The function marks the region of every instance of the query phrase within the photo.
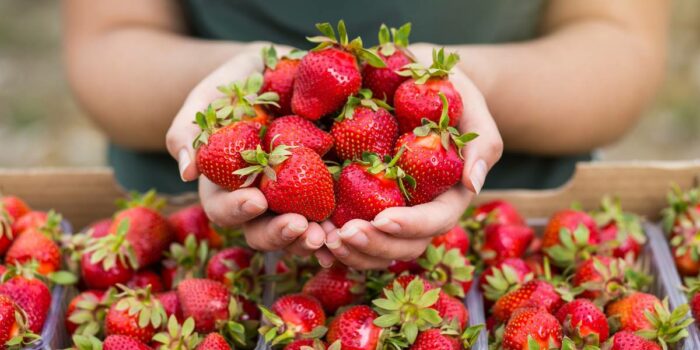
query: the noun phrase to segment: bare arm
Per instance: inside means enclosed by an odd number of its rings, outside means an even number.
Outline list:
[[[462,59],[461,67],[474,81],[485,96],[501,132],[506,150],[555,155],[589,151],[618,139],[633,124],[660,84],[663,79],[668,11],[668,1],[605,0],[551,0],[548,6],[542,25],[543,37],[532,41],[514,44],[457,47]]]

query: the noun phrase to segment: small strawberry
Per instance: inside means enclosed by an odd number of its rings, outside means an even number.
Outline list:
[[[247,166],[247,162],[241,157],[241,152],[247,150],[254,150],[261,142],[258,129],[252,123],[232,123],[228,120],[219,118],[211,105],[204,113],[198,112],[196,116],[196,123],[202,130],[194,142],[194,147],[197,151],[196,158],[197,168],[212,182],[230,191],[253,184],[255,178],[238,175],[233,173]]]
[[[51,302],[51,293],[48,287],[40,280],[23,274],[13,276],[9,273],[3,276],[4,281],[0,286],[0,295],[4,295],[13,301],[19,309],[23,311],[27,329],[35,334],[39,334],[42,330],[50,308]]]
[[[90,224],[88,230],[85,232],[89,232],[90,237],[97,238],[105,236],[109,233],[109,229],[112,224],[112,218],[105,218],[107,219],[102,219]]]
[[[4,196],[0,198],[0,210],[4,211],[4,213],[8,215],[11,220],[14,221],[27,214],[32,210],[27,203],[19,197],[15,196]]]
[[[451,296],[464,297],[469,290],[472,283],[474,268],[466,257],[462,255],[458,249],[445,250],[445,246],[436,247],[431,244],[429,244],[422,258],[418,260],[419,265],[424,269],[423,276],[426,280],[436,287],[440,287],[444,292]]]
[[[629,255],[635,260],[639,255],[642,247],[646,242],[646,237],[643,230],[640,218],[634,214],[623,212],[619,199],[612,199],[606,196],[601,202],[600,208],[595,212],[592,215],[600,228],[600,240],[606,247],[603,249],[612,251],[612,257],[625,258]]]
[[[144,289],[149,286],[152,293],[158,293],[164,291],[164,288],[160,276],[152,271],[148,270],[142,270],[133,274],[133,275],[126,285],[130,288],[135,289]]]
[[[129,336],[119,335],[111,335],[106,337],[102,346],[102,350],[151,350],[152,348],[140,341],[134,338]],[[93,349],[92,347],[88,349]]]
[[[360,159],[364,152],[376,153],[381,157],[391,155],[399,135],[397,121],[389,112],[394,109],[382,100],[372,99],[372,91],[362,88],[357,96],[351,96],[333,125],[330,132],[335,143],[335,150],[338,157],[342,160],[351,160]]]
[[[578,345],[593,345],[598,346],[607,340],[609,333],[609,328],[607,319],[605,315],[597,306],[587,299],[576,299],[560,307],[556,314],[557,320],[562,324],[565,335],[569,337]]]
[[[49,213],[44,211],[31,211],[20,217],[15,220],[12,226],[12,231],[18,236],[22,234],[26,230],[33,228],[38,228],[44,226],[48,222]]]
[[[521,258],[506,258],[493,265],[486,268],[482,274],[480,280],[480,288],[484,293],[484,298],[490,301],[495,301],[504,295],[517,289],[525,283],[533,279],[534,275],[529,266]]]
[[[346,309],[334,318],[329,327],[328,331],[327,340],[331,343],[340,342],[341,349],[348,350],[376,350],[380,342],[380,336],[383,330],[372,322],[379,316],[369,306],[363,305],[357,305]]]
[[[197,241],[207,240],[209,246],[213,248],[220,248],[223,244],[223,237],[214,229],[201,204],[196,204],[179,210],[168,216],[167,220],[173,232],[175,241],[183,245],[189,235],[194,235]]]
[[[464,330],[469,320],[469,313],[462,300],[448,295],[442,291],[439,295],[438,301],[431,307],[436,310],[445,324],[459,327],[459,331]],[[453,321],[456,324],[452,325]]]
[[[515,310],[523,307],[534,306],[543,308],[548,312],[554,312],[563,304],[563,300],[553,285],[548,282],[540,280],[534,280],[524,284],[519,288],[505,295],[501,298],[497,300],[492,309],[492,313],[496,320],[500,322],[504,322],[508,321]]]
[[[61,232],[60,225],[62,217],[52,211],[48,215],[47,219],[44,225],[40,227],[32,227],[28,228],[20,235],[15,239],[7,252],[5,259],[5,263],[14,265],[17,264],[23,264],[33,260],[39,264],[37,272],[43,275],[47,275],[60,269],[61,265],[61,253],[60,248],[55,240],[59,239]]]
[[[598,228],[593,218],[584,212],[570,209],[566,209],[555,213],[550,219],[544,231],[542,238],[542,247],[545,252],[552,260],[554,264],[560,267],[566,267],[575,265],[576,263],[586,259],[594,253],[600,240]]]
[[[232,348],[228,343],[224,337],[218,333],[209,333],[204,339],[197,347],[196,350],[231,350]]]
[[[372,220],[378,213],[387,208],[391,207],[406,206],[404,195],[407,189],[402,182],[407,181],[411,186],[414,180],[405,174],[401,168],[395,165],[403,151],[400,150],[393,159],[387,159],[383,162],[377,154],[365,153],[362,160],[354,161],[344,167],[337,182],[337,207],[330,219],[337,227],[341,227],[347,222],[353,219]]]
[[[268,152],[276,147],[280,145],[295,146],[304,146],[323,156],[333,147],[333,138],[326,132],[320,129],[310,121],[295,115],[287,115],[271,122],[269,127],[266,132],[262,142]]]
[[[122,283],[127,283],[131,278],[134,272],[139,266],[134,250],[130,242],[125,239],[131,222],[127,219],[120,222],[116,230],[112,233],[106,236],[90,240],[80,260],[80,270],[83,283],[89,288],[98,289],[106,289],[114,285]]]
[[[505,258],[519,258],[524,255],[534,236],[534,231],[530,228],[526,226],[503,224],[492,224],[486,226],[482,234],[477,234],[475,240],[475,251],[479,253],[484,262],[488,265],[492,265]]]
[[[28,329],[27,319],[24,311],[20,308],[7,296],[0,295],[0,345],[5,349],[24,347],[23,345],[28,345],[40,339],[40,337]]]
[[[637,290],[644,289],[651,281],[651,277],[639,271],[623,259],[615,259],[605,256],[595,256],[578,265],[571,281],[573,286],[577,287],[583,290],[579,297],[589,299],[595,301],[599,305],[605,305],[609,301],[617,299],[630,290]]]
[[[431,244],[436,247],[445,246],[446,251],[457,248],[461,254],[466,256],[470,246],[470,242],[468,234],[461,226],[457,225],[448,231],[440,235],[436,236],[432,239]]]
[[[526,307],[515,311],[509,320],[504,331],[502,349],[505,350],[512,350],[533,349],[528,345],[533,342],[539,346],[539,349],[545,349],[560,348],[562,341],[562,328],[557,319],[545,310],[541,308],[533,307]]]
[[[273,304],[270,310],[261,306],[261,310],[264,318],[268,321],[268,325],[262,327],[259,331],[267,343],[273,346],[279,344],[286,344],[301,337],[306,338],[317,338],[323,335],[326,330],[324,326],[326,317],[322,307],[318,300],[311,296],[303,294],[290,294],[277,299]]]
[[[460,181],[464,164],[461,151],[465,144],[478,136],[474,133],[460,134],[458,130],[448,125],[448,108],[449,104],[444,94],[440,93],[438,99],[443,101],[442,113],[439,117],[439,124],[431,120],[424,119],[424,124],[415,128],[412,132],[408,132],[399,137],[395,147],[397,154],[401,148],[405,148],[405,152],[400,157],[397,164],[408,174],[416,180],[416,187],[408,189],[410,204],[415,205],[431,201],[438,196]]]
[[[385,62],[386,66],[380,68],[369,65],[364,65],[363,70],[363,85],[371,90],[374,95],[380,98],[385,99],[387,103],[393,104],[394,93],[401,84],[409,78],[396,73],[403,68],[414,61],[407,49],[409,42],[409,37],[411,29],[411,23],[406,23],[398,29],[393,28],[389,29],[386,25],[382,24],[380,28],[378,37],[379,41],[378,54]],[[393,40],[389,37],[393,35]]]
[[[363,294],[362,281],[359,275],[341,264],[335,264],[330,268],[321,270],[305,283],[302,292],[315,297],[329,314],[333,314],[341,307],[349,305],[360,299]]]
[[[156,297],[160,302],[165,312],[168,317],[175,316],[178,321],[184,319],[182,314],[182,310],[180,304],[176,291],[169,291],[156,294]]]
[[[262,269],[262,256],[242,247],[230,247],[222,250],[212,256],[207,265],[206,270],[206,275],[208,279],[218,281],[233,289],[236,294],[253,295],[259,292],[259,287],[258,279]]]
[[[622,331],[615,334],[611,338],[602,348],[606,350],[661,350],[660,346],[654,342],[646,339],[632,332]]]
[[[152,295],[149,288],[137,290],[133,290],[121,285],[123,292],[118,295],[116,301],[109,309],[106,314],[104,324],[106,335],[122,335],[131,337],[145,343],[150,342],[153,337],[163,324],[165,325],[167,317],[160,301]]]
[[[512,204],[503,200],[495,200],[480,205],[474,209],[472,216],[477,222],[481,222],[483,226],[490,224],[517,225],[523,226],[526,224],[525,220]]]
[[[419,274],[422,269],[418,263],[414,260],[406,261],[395,260],[387,267],[388,271],[396,275],[400,275],[405,272],[411,274]]]
[[[89,290],[79,294],[70,301],[66,310],[65,323],[66,329],[70,335],[76,334],[83,335],[97,335],[101,333],[101,329],[107,309],[109,308],[108,302],[112,301],[106,296],[106,292],[101,290]],[[108,293],[112,293],[111,289]]]
[[[408,65],[398,74],[412,78],[402,83],[395,91],[394,100],[399,127],[401,133],[407,133],[422,125],[422,119],[426,118],[435,123],[442,119],[441,112],[449,119],[444,123],[453,126],[457,124],[463,113],[463,104],[461,96],[449,80],[448,76],[450,71],[459,61],[459,57],[456,53],[452,53],[445,57],[444,49],[433,50],[433,63],[428,69],[417,63]],[[449,103],[449,111],[444,111],[447,106]]]
[[[409,349],[412,350],[461,350],[462,348],[457,338],[453,335],[445,334],[439,329],[430,329],[420,333],[413,344]]]
[[[238,122],[242,121],[253,125],[258,130],[268,125],[271,117],[264,107],[269,106],[278,107],[279,96],[274,92],[266,92],[258,95],[263,84],[263,76],[259,73],[253,73],[244,80],[232,82],[228,84],[216,87],[218,90],[226,96],[212,101],[211,106],[216,112],[217,119],[227,120],[230,122]]]
[[[30,212],[30,208],[24,201],[17,197],[11,196],[7,196],[3,197],[0,197],[0,255],[4,254],[14,239],[20,232],[14,230],[13,225],[19,218]]]
[[[266,106],[278,116],[280,116],[292,114],[291,102],[292,98],[294,82],[301,59],[306,55],[306,51],[298,50],[292,50],[287,56],[278,57],[274,46],[262,48],[262,55],[265,66],[263,77],[263,84],[260,91],[264,93],[271,92],[278,94],[277,106],[272,105]]]
[[[306,147],[298,147],[282,145],[278,146],[268,153],[258,145],[257,150],[249,150],[241,152],[243,159],[252,165],[248,167],[238,170],[234,174],[256,178],[259,173],[263,173],[259,187],[267,200],[269,209],[279,214],[288,213],[297,213],[312,221],[323,221],[329,217],[335,206],[335,200],[333,190],[333,179],[320,156],[312,150]],[[288,199],[295,198],[294,202]]]

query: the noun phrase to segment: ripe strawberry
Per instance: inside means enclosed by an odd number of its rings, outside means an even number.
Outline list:
[[[321,336],[325,330],[324,326],[326,319],[322,306],[318,300],[311,296],[303,294],[290,294],[281,297],[274,302],[270,310],[264,307],[260,307],[264,318],[267,320],[268,324],[260,329],[260,333],[264,338],[267,343],[273,346],[279,344],[286,344],[295,339],[300,338],[317,338]]]
[[[473,219],[479,222],[482,222],[484,226],[490,224],[519,225],[523,226],[526,224],[525,220],[510,202],[502,200],[495,200],[482,204],[475,208],[472,214]]]
[[[134,289],[144,289],[150,286],[150,290],[154,293],[158,293],[164,291],[163,285],[159,275],[149,270],[142,270],[135,273],[127,283],[127,287]]]
[[[3,197],[0,197],[0,255],[4,254],[12,242],[20,232],[16,231],[14,225],[19,218],[30,212],[30,209],[28,205],[18,197],[10,196]]]
[[[484,298],[490,301],[495,301],[504,295],[517,289],[523,284],[533,279],[534,275],[530,267],[521,258],[506,258],[501,260],[497,263],[486,268],[482,274],[480,280],[480,288],[484,293]]]
[[[203,209],[200,203],[191,206],[181,209],[168,216],[167,220],[173,232],[175,241],[179,243],[184,244],[188,235],[194,235],[198,242],[206,240],[211,248],[220,248],[223,244],[223,237],[213,228],[211,223]]]
[[[301,338],[303,339],[298,339],[293,341],[285,346],[283,350],[308,350],[309,348],[313,350],[325,350],[327,346],[325,343],[317,339],[305,339]]]
[[[288,213],[297,213],[312,221],[323,221],[329,217],[335,206],[335,200],[333,190],[333,179],[320,156],[309,148],[280,145],[269,153],[263,151],[259,145],[256,150],[249,150],[241,153],[246,162],[253,164],[248,167],[239,170],[234,173],[255,178],[259,173],[263,173],[259,188],[267,200],[269,209],[279,214]],[[295,198],[294,202],[288,199]]]
[[[374,324],[373,320],[379,316],[369,306],[363,305],[357,305],[349,308],[343,311],[333,319],[329,327],[327,339],[330,343],[340,342],[341,349],[354,350],[373,350],[377,348],[382,329]]]
[[[42,211],[31,211],[16,219],[12,225],[12,231],[18,236],[22,234],[26,230],[33,228],[39,228],[47,224],[49,217],[49,213]]]
[[[4,211],[4,213],[8,215],[11,220],[14,221],[25,215],[31,211],[31,209],[27,203],[20,198],[15,196],[4,196],[0,198],[0,210]]]
[[[609,335],[609,328],[607,319],[604,313],[594,304],[590,300],[584,299],[576,299],[560,307],[556,314],[557,320],[562,324],[565,335],[571,338],[579,345],[599,345],[606,341]]]
[[[262,55],[265,66],[263,77],[263,84],[260,91],[264,93],[271,92],[276,93],[279,98],[277,102],[279,106],[268,106],[269,109],[279,116],[292,114],[291,103],[294,83],[298,68],[302,57],[306,55],[306,51],[297,50],[293,50],[287,55],[282,57],[278,57],[275,47],[273,46],[263,48]]]
[[[604,349],[609,350],[661,350],[661,347],[657,344],[638,335],[632,332],[622,331],[615,334],[605,345]]]
[[[627,296],[611,303],[606,306],[606,314],[614,330],[636,332],[649,340],[653,340],[665,348],[679,341],[687,335],[686,328],[692,325],[693,319],[685,317],[690,309],[687,304],[679,305],[672,313],[669,309],[668,298],[661,301],[653,295],[640,292],[633,292]]]
[[[638,270],[635,266],[620,258],[614,259],[604,256],[596,256],[585,261],[576,268],[572,281],[573,286],[584,289],[579,297],[593,300],[599,305],[604,305],[611,301],[619,298],[629,291],[645,289],[651,281],[651,277]]]
[[[457,248],[446,251],[445,246],[436,247],[431,244],[427,248],[423,256],[418,261],[419,265],[424,269],[422,276],[435,287],[439,287],[449,295],[463,298],[469,290],[472,284],[474,268],[466,257],[462,255]]]
[[[400,275],[406,272],[406,273],[415,275],[421,273],[422,269],[418,263],[414,260],[406,261],[395,260],[386,268],[395,275]]]
[[[619,330],[635,332],[644,329],[651,329],[652,325],[645,315],[645,312],[654,312],[655,307],[661,306],[661,301],[655,296],[650,294],[639,292],[634,292],[628,296],[612,302],[606,306],[606,313],[608,317],[617,319],[619,323]]]
[[[109,230],[112,224],[112,218],[106,218],[93,223],[89,227],[90,237],[97,238],[105,236],[109,234]]]
[[[442,118],[441,109],[448,119],[445,123],[453,127],[457,124],[463,113],[463,104],[461,96],[449,80],[449,71],[459,62],[459,57],[456,53],[452,53],[445,57],[444,49],[433,50],[433,64],[427,69],[419,64],[409,64],[405,70],[399,71],[400,75],[413,77],[401,84],[395,91],[394,100],[399,127],[401,133],[408,133],[421,126],[424,118],[436,123]],[[450,109],[444,112],[448,103]],[[439,97],[442,94],[444,98]]]
[[[570,209],[566,209],[556,213],[550,218],[543,234],[543,248],[546,248],[554,246],[560,243],[560,234],[563,229],[567,230],[570,235],[578,228],[582,226],[586,228],[590,234],[589,241],[592,244],[597,244],[599,241],[599,234],[596,223],[592,217],[586,213],[581,211]]]
[[[577,263],[588,258],[595,252],[600,241],[599,231],[595,222],[591,216],[584,212],[570,209],[566,209],[555,213],[550,219],[544,231],[542,238],[542,247],[544,251],[552,260],[554,264],[560,267],[567,267]]]
[[[363,295],[362,282],[359,275],[351,271],[342,264],[335,264],[330,268],[321,270],[307,281],[304,285],[302,292],[316,298],[321,304],[326,312],[330,314],[335,313],[338,308],[349,305],[356,301]]]
[[[175,316],[175,318],[179,321],[184,319],[182,311],[178,297],[176,291],[169,291],[156,294],[156,298],[159,300],[164,310],[167,317]]]
[[[4,295],[13,301],[26,315],[26,325],[27,329],[36,334],[40,333],[42,329],[50,308],[51,300],[51,293],[47,286],[38,279],[18,275],[10,278],[0,285],[0,295]]]
[[[430,329],[420,333],[409,349],[414,350],[461,350],[462,347],[456,337],[451,335],[443,334],[440,329]]]
[[[166,324],[167,317],[160,301],[152,295],[150,289],[133,290],[123,287],[124,291],[117,296],[117,300],[109,309],[106,314],[104,324],[106,335],[122,335],[131,337],[143,343],[149,343],[161,326]]]
[[[519,288],[505,295],[501,298],[497,300],[492,309],[492,313],[496,320],[500,322],[504,322],[508,321],[515,310],[523,307],[534,306],[543,308],[548,312],[555,312],[563,303],[562,298],[551,284],[545,281],[539,280],[533,280],[526,283]]]
[[[97,335],[101,330],[101,326],[104,319],[104,315],[109,306],[105,302],[105,291],[99,290],[89,290],[79,294],[70,301],[66,310],[65,321],[66,329],[70,335],[76,334],[85,335]]]
[[[405,152],[400,157],[397,164],[416,180],[416,187],[408,189],[410,204],[415,205],[431,201],[436,197],[446,191],[460,180],[464,166],[464,161],[460,153],[463,146],[478,136],[474,133],[460,134],[455,128],[448,126],[448,103],[444,94],[440,93],[438,97],[443,101],[442,113],[439,119],[439,124],[433,121],[425,120],[424,124],[411,132],[406,133],[399,137],[395,149],[398,154],[400,149],[405,148]]]
[[[11,299],[4,295],[0,295],[0,344],[5,348],[9,348],[10,343],[21,345],[26,345],[38,339],[38,336],[27,329],[27,321],[25,318],[23,313]]]
[[[219,118],[211,105],[205,113],[198,112],[196,116],[196,122],[202,130],[195,140],[193,145],[197,150],[196,163],[199,170],[212,182],[230,191],[253,184],[254,178],[234,174],[234,172],[247,166],[246,162],[241,155],[242,151],[255,149],[261,142],[258,129],[252,123],[231,123],[227,120]]]
[[[310,121],[295,115],[288,115],[283,117],[275,119],[270,125],[266,132],[262,143],[266,151],[269,151],[280,145],[295,146],[303,146],[311,149],[323,157],[333,146],[333,138],[326,132],[320,129]]]
[[[537,307],[527,307],[515,311],[506,326],[503,336],[502,350],[517,350],[528,349],[528,344],[531,340],[538,344],[540,349],[560,348],[562,340],[562,328],[557,319],[545,310]]]
[[[134,250],[130,242],[126,238],[131,223],[128,219],[120,222],[115,231],[106,236],[90,240],[80,259],[80,270],[83,283],[89,288],[96,289],[106,289],[114,285],[127,283],[131,278],[134,272],[139,266]]]
[[[431,307],[436,310],[444,322],[447,324],[454,322],[459,326],[459,331],[464,330],[469,319],[469,313],[462,300],[452,297],[442,291],[439,295],[438,301]]]
[[[36,261],[38,264],[37,272],[43,275],[47,275],[60,269],[61,263],[61,252],[59,246],[55,241],[59,238],[61,233],[59,225],[62,219],[60,215],[50,212],[44,225],[40,227],[29,227],[20,235],[15,239],[7,252],[5,259],[5,263],[13,265],[20,264],[24,264],[31,261]]]
[[[264,107],[278,107],[279,96],[274,92],[259,93],[263,84],[263,76],[259,73],[253,73],[243,81],[235,81],[225,85],[216,87],[224,96],[211,102],[211,106],[216,112],[217,118],[231,122],[245,122],[253,125],[258,130],[268,125],[271,117]]]
[[[198,350],[231,350],[232,348],[221,334],[217,333],[209,333],[204,339],[196,348]]]
[[[151,350],[152,348],[140,341],[134,338],[129,336],[119,335],[111,335],[106,337],[102,346],[102,350]]]
[[[396,166],[396,162],[401,155],[401,151],[393,159],[382,162],[381,158],[375,154],[365,153],[361,161],[354,161],[344,167],[337,182],[337,207],[330,220],[338,227],[342,227],[347,222],[353,219],[372,220],[378,213],[387,208],[392,207],[405,206],[406,202],[404,198],[405,188],[402,181],[406,181],[412,184],[412,179],[405,174],[402,169]]]
[[[690,302],[690,306],[692,314],[696,322],[696,323],[700,324],[700,293],[694,293],[691,298]]]
[[[507,258],[519,258],[524,255],[534,236],[534,232],[531,228],[524,226],[505,224],[492,224],[485,227],[483,234],[483,238],[479,235],[477,235],[475,251],[479,252],[483,260],[488,265],[496,264],[499,260]]]
[[[229,319],[229,306],[233,300],[226,286],[219,282],[210,280],[200,279],[186,279],[179,284],[177,288],[178,297],[185,318],[193,317],[195,321],[196,330],[203,333],[212,332],[217,329],[217,323],[221,321],[225,321]]]
[[[470,243],[468,234],[461,226],[457,225],[445,233],[440,235],[436,236],[432,239],[431,244],[436,247],[445,246],[445,250],[448,251],[452,249],[458,249],[462,255],[466,255],[469,249]]]
[[[612,199],[606,196],[601,202],[600,208],[592,214],[600,229],[600,242],[605,243],[603,250],[610,251],[613,257],[622,258],[626,258],[629,254],[635,261],[638,256],[642,247],[646,241],[646,237],[643,230],[640,218],[634,214],[623,212],[619,199]]]
[[[262,265],[261,257],[256,255],[251,251],[245,248],[239,247],[233,247],[224,249],[212,256],[207,265],[206,270],[206,274],[207,278],[220,282],[233,289],[236,293],[249,295],[252,294],[258,285],[257,281]]]
[[[411,23],[406,23],[398,29],[393,28],[389,29],[386,25],[382,24],[378,35],[379,41],[379,46],[377,52],[385,63],[386,67],[377,68],[370,65],[364,65],[362,73],[363,77],[363,85],[371,90],[374,95],[380,98],[385,99],[387,103],[393,104],[394,93],[401,84],[409,78],[395,73],[414,61],[407,49],[411,27]],[[390,33],[393,38],[393,42],[390,37]]]
[[[364,152],[375,153],[382,157],[392,154],[398,135],[398,125],[396,119],[389,113],[393,108],[381,100],[372,99],[372,91],[362,88],[357,96],[351,96],[333,125],[330,132],[334,140],[336,154],[342,160],[351,160],[360,159]]]
[[[362,48],[362,40],[357,38],[349,42],[345,24],[341,19],[338,24],[338,38],[330,23],[323,23],[316,26],[323,36],[311,37],[309,41],[320,44],[310,52],[302,59],[297,72],[293,90],[292,109],[295,114],[310,120],[316,120],[341,108],[349,96],[357,93],[361,86],[362,79],[357,59],[363,59],[373,66],[382,67],[386,65],[377,55],[370,51]]]

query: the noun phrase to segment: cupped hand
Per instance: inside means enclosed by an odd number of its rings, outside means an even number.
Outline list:
[[[221,97],[216,87],[234,81],[246,79],[251,73],[263,71],[261,51],[269,43],[252,43],[243,48],[240,52],[201,81],[190,93],[180,110],[175,117],[166,136],[167,150],[178,161],[180,173],[183,181],[191,181],[199,178],[199,193],[204,210],[214,223],[223,227],[232,227],[243,226],[246,239],[251,248],[263,251],[285,249],[294,254],[306,256],[322,247],[325,235],[319,224],[308,222],[302,215],[290,214],[274,216],[260,216],[267,211],[267,200],[258,188],[245,188],[230,192],[216,185],[200,174],[195,163],[195,152],[192,143],[200,129],[193,123],[196,112],[204,110],[214,99]],[[283,56],[292,48],[276,46],[278,53]],[[322,248],[318,253],[324,255]],[[330,255],[326,250],[325,254]]]
[[[351,220],[341,228],[337,228],[329,222],[321,224],[326,232],[326,246],[339,261],[351,267],[362,269],[384,268],[390,264],[392,260],[411,260],[421,255],[434,236],[444,233],[456,225],[472,199],[481,190],[489,170],[501,157],[503,150],[503,143],[495,122],[488,109],[483,95],[468,77],[457,68],[453,68],[449,79],[462,96],[464,111],[457,128],[462,132],[475,132],[480,136],[466,144],[462,151],[465,163],[461,182],[431,202],[409,207],[395,207],[386,209],[378,214],[371,222],[363,220]],[[418,44],[409,47],[419,62],[429,66],[432,59],[432,50],[434,46],[426,44]],[[326,264],[333,263],[329,259]]]

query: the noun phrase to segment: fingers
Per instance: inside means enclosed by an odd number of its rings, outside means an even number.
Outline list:
[[[300,237],[304,235],[317,235],[320,227],[317,228],[316,233],[309,233],[310,226],[307,220],[303,216],[296,214],[282,214],[284,215],[268,216],[259,218],[246,223],[243,228],[248,245],[253,249],[263,251],[280,250],[292,244]],[[319,240],[323,243],[323,235]],[[322,246],[322,243],[317,246]]]
[[[324,268],[328,268],[332,266],[336,259],[333,255],[327,248],[324,247],[314,252],[314,255],[317,259],[320,265]]]
[[[466,209],[474,194],[461,185],[457,185],[441,195],[431,202],[409,207],[396,207],[388,208],[379,213],[371,223],[377,229],[393,236],[413,239],[422,237],[426,238],[441,234],[451,229],[457,224],[460,217]]]
[[[388,267],[392,260],[391,259],[374,257],[369,255],[364,254],[355,249],[351,246],[342,243],[337,230],[332,232],[327,233],[326,241],[326,245],[335,258],[335,259],[349,267],[360,270],[377,269],[382,269]]]
[[[238,226],[260,215],[266,211],[267,207],[267,202],[261,191],[256,188],[247,188],[241,189],[231,192],[225,190],[214,184],[203,175],[199,182],[199,192],[203,207],[209,218],[212,222],[222,227],[231,227]]]
[[[299,256],[309,256],[315,251],[323,247],[324,242],[326,238],[326,234],[319,224],[312,221],[305,232],[294,240],[286,249],[290,253]]]

